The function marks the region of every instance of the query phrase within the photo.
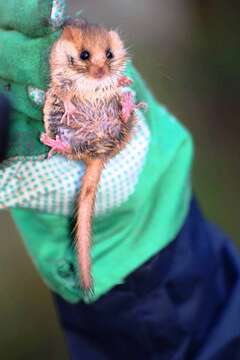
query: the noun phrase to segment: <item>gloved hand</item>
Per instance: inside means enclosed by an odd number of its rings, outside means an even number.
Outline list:
[[[9,0],[0,4],[0,62],[0,90],[8,94],[14,110],[12,114],[8,160],[0,165],[0,208],[13,208],[12,214],[36,266],[49,286],[68,300],[75,302],[81,298],[75,254],[71,239],[71,219],[74,212],[74,202],[76,195],[79,190],[84,167],[81,162],[70,161],[59,155],[53,156],[50,160],[46,158],[47,149],[39,140],[40,134],[43,130],[42,111],[44,95],[48,82],[48,55],[52,44],[59,35],[64,19],[65,2],[60,0],[25,0]],[[134,191],[147,153],[150,135],[142,114],[139,112],[139,121],[132,141],[124,150],[108,163],[103,173],[97,196],[95,216],[103,215],[125,202]],[[127,73],[132,79],[139,101],[148,101],[140,91],[142,84],[135,70],[129,65]]]

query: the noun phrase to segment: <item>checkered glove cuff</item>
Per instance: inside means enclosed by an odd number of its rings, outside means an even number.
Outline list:
[[[75,199],[79,190],[84,171],[84,164],[80,161],[71,161],[62,156],[56,155],[49,159],[42,157],[29,157],[9,159],[0,166],[0,209],[8,207],[19,207],[35,209],[48,213],[67,215],[72,216],[75,210],[74,205]],[[103,171],[96,198],[95,215],[101,215],[119,206],[127,200],[134,191],[145,160],[148,149],[150,138],[150,134],[142,113],[138,111],[138,120],[133,137],[130,142],[123,150],[107,163]]]

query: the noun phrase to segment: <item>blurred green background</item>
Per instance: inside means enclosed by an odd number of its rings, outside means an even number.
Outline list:
[[[240,174],[240,138],[240,103],[239,99],[240,89],[240,48],[239,44],[240,26],[239,16],[240,10],[240,2],[224,0],[161,0],[85,0],[77,1],[71,0],[69,4],[71,13],[82,8],[84,16],[91,21],[102,23],[120,29],[136,65],[159,100],[169,108],[192,132],[196,149],[193,173],[193,186],[207,217],[217,223],[238,243],[240,236],[239,216],[240,210],[239,184]],[[1,260],[0,265],[0,358],[6,360],[16,359],[33,360],[63,360],[68,358],[62,333],[59,327],[50,295],[39,278],[28,257],[12,222],[7,212],[1,212],[0,217],[1,240],[0,245]]]

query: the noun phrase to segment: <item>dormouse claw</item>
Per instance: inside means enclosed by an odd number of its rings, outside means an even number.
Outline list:
[[[139,103],[135,105],[135,109],[143,109],[145,112],[148,108],[148,105],[144,102],[139,102]]]
[[[129,78],[125,76],[121,76],[123,77],[119,78],[118,82],[118,86],[121,87],[130,86],[132,84],[132,80]]]
[[[71,153],[71,149],[70,145],[63,142],[58,135],[57,135],[55,140],[51,138],[45,133],[43,133],[40,138],[41,142],[46,145],[52,148],[48,154],[48,158],[51,158],[54,153],[67,154]]]
[[[61,119],[61,124],[67,124],[65,125],[70,126],[73,124],[71,123],[76,123],[77,121],[76,115],[78,114],[77,108],[72,103],[70,100],[65,100],[64,103],[64,107],[65,111]]]

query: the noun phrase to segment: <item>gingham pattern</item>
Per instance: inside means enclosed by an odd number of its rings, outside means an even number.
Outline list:
[[[66,215],[72,215],[75,209],[74,204],[84,171],[84,166],[82,162],[70,161],[60,155],[55,155],[50,159],[46,159],[42,157],[36,157],[16,158],[5,161],[0,167],[0,208],[13,207],[19,207],[35,209],[48,213],[52,213]],[[103,214],[125,202],[134,191],[147,154],[150,138],[150,134],[142,113],[138,111],[138,121],[133,138],[127,146],[118,154],[108,162],[103,172],[97,194],[95,210],[95,215]]]
[[[45,98],[45,92],[42,90],[41,89],[30,86],[28,88],[28,95],[30,98],[36,105],[41,106],[44,104]]]
[[[63,24],[65,16],[65,8],[66,8],[64,0],[52,0],[52,7],[51,18],[51,22],[53,26],[54,29],[59,27]]]
[[[51,17],[50,17],[52,25],[54,30],[60,27],[64,22],[65,18],[65,14],[66,4],[65,0],[52,0],[52,6]],[[28,94],[31,100],[38,105],[41,106],[43,105],[45,98],[45,93],[43,90],[29,86],[28,89]]]

